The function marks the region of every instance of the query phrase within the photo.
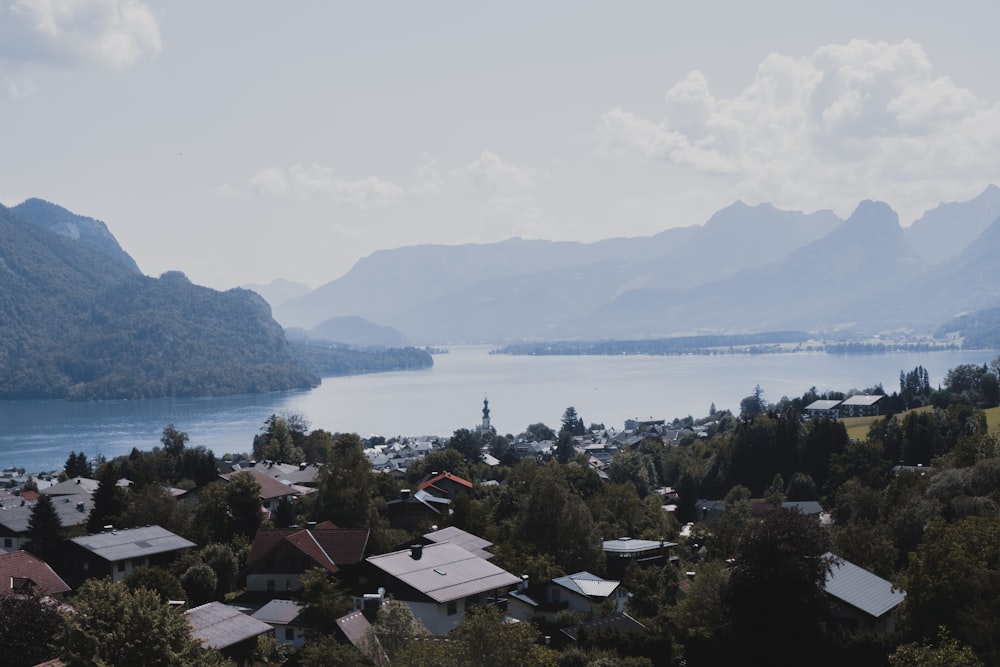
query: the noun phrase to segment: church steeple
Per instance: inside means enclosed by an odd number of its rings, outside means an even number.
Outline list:
[[[484,398],[484,403],[482,413],[482,421],[481,430],[486,431],[491,430],[490,419],[490,411],[488,402],[488,398]]]

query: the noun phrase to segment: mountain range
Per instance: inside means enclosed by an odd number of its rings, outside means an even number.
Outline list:
[[[972,334],[969,323],[990,321],[966,315],[1000,306],[1000,269],[995,259],[1000,251],[1000,188],[991,185],[972,201],[942,203],[904,229],[889,204],[864,200],[845,221],[830,211],[806,213],[779,210],[768,204],[749,206],[739,201],[715,214],[702,225],[670,229],[650,237],[612,238],[590,244],[517,239],[490,244],[424,245],[379,251],[357,262],[348,273],[310,292],[271,303],[278,322],[310,331],[332,318],[359,318],[397,331],[416,344],[495,343],[529,340],[643,339],[684,335],[796,330],[822,335],[863,336],[884,332]]]

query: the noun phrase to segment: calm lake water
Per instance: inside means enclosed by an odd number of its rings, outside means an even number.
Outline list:
[[[814,385],[819,391],[861,389],[881,383],[887,392],[898,391],[899,373],[921,365],[928,370],[932,387],[940,383],[949,369],[964,363],[984,364],[997,356],[996,351],[954,351],[841,356],[813,353],[701,356],[528,357],[489,355],[487,347],[466,347],[436,357],[433,369],[325,379],[320,387],[310,391],[220,398],[90,402],[36,401],[0,402],[0,468],[17,466],[36,471],[61,468],[70,451],[84,451],[90,460],[101,454],[111,459],[136,447],[147,450],[159,445],[160,433],[169,422],[190,435],[190,445],[203,445],[218,454],[248,451],[257,432],[270,414],[287,412],[305,416],[312,428],[379,435],[449,435],[458,428],[472,428],[480,423],[483,398],[489,398],[492,422],[499,433],[518,433],[537,421],[556,427],[566,407],[573,405],[585,423],[600,422],[620,429],[627,418],[703,417],[714,402],[716,408],[738,411],[740,402],[759,383],[768,401],[798,396]]]

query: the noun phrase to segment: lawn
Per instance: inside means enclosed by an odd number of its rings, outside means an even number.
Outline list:
[[[845,426],[849,437],[854,440],[862,440],[866,438],[871,424],[881,417],[854,417],[841,419]],[[993,407],[985,410],[989,432],[1000,437],[1000,407]],[[931,407],[923,407],[916,410],[927,410]]]

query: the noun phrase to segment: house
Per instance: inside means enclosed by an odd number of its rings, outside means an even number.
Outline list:
[[[407,604],[416,618],[421,621],[431,634],[444,636],[462,621],[467,610],[477,606],[497,603],[501,595],[521,579],[456,544],[442,542],[426,545],[414,545],[410,548],[367,558],[373,578],[397,599]]]
[[[342,529],[327,521],[304,529],[282,529],[258,530],[240,578],[246,581],[246,590],[251,593],[264,593],[266,597],[301,590],[302,586],[301,578],[307,570],[317,567],[324,568],[329,574],[343,573],[344,568],[354,570],[353,576],[349,575],[344,583],[351,589],[360,575],[358,566],[363,562],[368,546],[370,531],[366,529]]]
[[[828,553],[824,556],[833,560],[824,585],[824,589],[830,604],[830,611],[835,622],[849,629],[880,634],[890,634],[895,630],[896,612],[898,606],[905,600],[906,592],[893,588],[891,583],[869,571],[832,554]]]
[[[47,563],[25,551],[0,554],[0,595],[14,593],[26,593],[47,596],[65,593],[71,590],[64,580],[58,576]]]
[[[805,406],[804,411],[806,419],[823,418],[821,417],[834,418],[838,417],[838,407],[841,403],[841,400],[825,399],[818,399]]]
[[[0,505],[0,552],[17,552],[28,542],[28,526],[35,501],[28,498],[29,494],[22,494],[22,497],[13,501],[3,501]],[[51,500],[64,529],[86,524],[89,512],[92,507],[92,499],[89,493],[55,496]]]
[[[205,648],[216,649],[239,667],[253,664],[252,657],[257,645],[257,638],[272,631],[272,627],[268,624],[243,613],[234,607],[217,602],[211,602],[191,609],[185,612],[191,628],[192,637],[199,640]]]
[[[670,561],[669,550],[678,544],[661,540],[645,540],[623,537],[612,540],[605,540],[602,547],[606,558],[606,568],[609,575],[615,577],[622,577],[630,564],[635,563],[640,566],[662,565]]]
[[[300,495],[301,491],[289,483],[282,482],[270,476],[265,472],[256,468],[251,468],[246,470],[220,475],[221,479],[228,481],[237,475],[253,475],[260,487],[260,496],[263,508],[268,512],[273,512],[277,510],[279,504],[284,500],[293,502],[296,496]]]
[[[410,531],[429,525],[440,523],[443,517],[447,517],[450,512],[450,499],[437,496],[426,490],[419,490],[415,493],[411,493],[409,489],[401,489],[400,498],[387,502],[387,516],[392,527]]]
[[[418,484],[418,491],[425,491],[439,498],[452,498],[457,493],[463,492],[467,493],[472,491],[473,487],[472,483],[449,472],[433,473]]]
[[[530,585],[526,577],[522,579],[516,591],[510,594],[508,610],[512,617],[522,621],[529,621],[538,617],[543,617],[548,621],[554,621],[557,613],[566,610],[580,612],[590,619],[605,615],[603,612],[618,613],[623,611],[629,595],[619,581],[606,579],[585,571],[581,571],[567,576],[554,579],[539,587]]]
[[[277,642],[295,648],[301,648],[305,642],[305,626],[301,619],[305,606],[301,603],[290,600],[275,599],[270,601],[257,611],[252,614],[253,618],[268,624],[274,629],[274,635]]]
[[[623,612],[628,595],[620,581],[608,580],[585,571],[581,571],[567,576],[554,579],[548,587],[548,593],[552,602],[566,601],[568,609],[582,612],[591,618],[601,615],[600,606],[608,600],[611,604],[613,613]]]
[[[838,408],[839,416],[846,417],[857,417],[878,416],[881,412],[881,403],[885,395],[868,395],[858,394],[849,397],[842,402]]]
[[[61,560],[58,569],[63,577],[75,587],[89,578],[109,577],[114,583],[121,581],[136,568],[144,566],[165,566],[178,557],[183,551],[195,547],[194,543],[159,526],[142,527],[107,531],[101,533],[72,538],[66,541],[66,548],[61,551]]]

